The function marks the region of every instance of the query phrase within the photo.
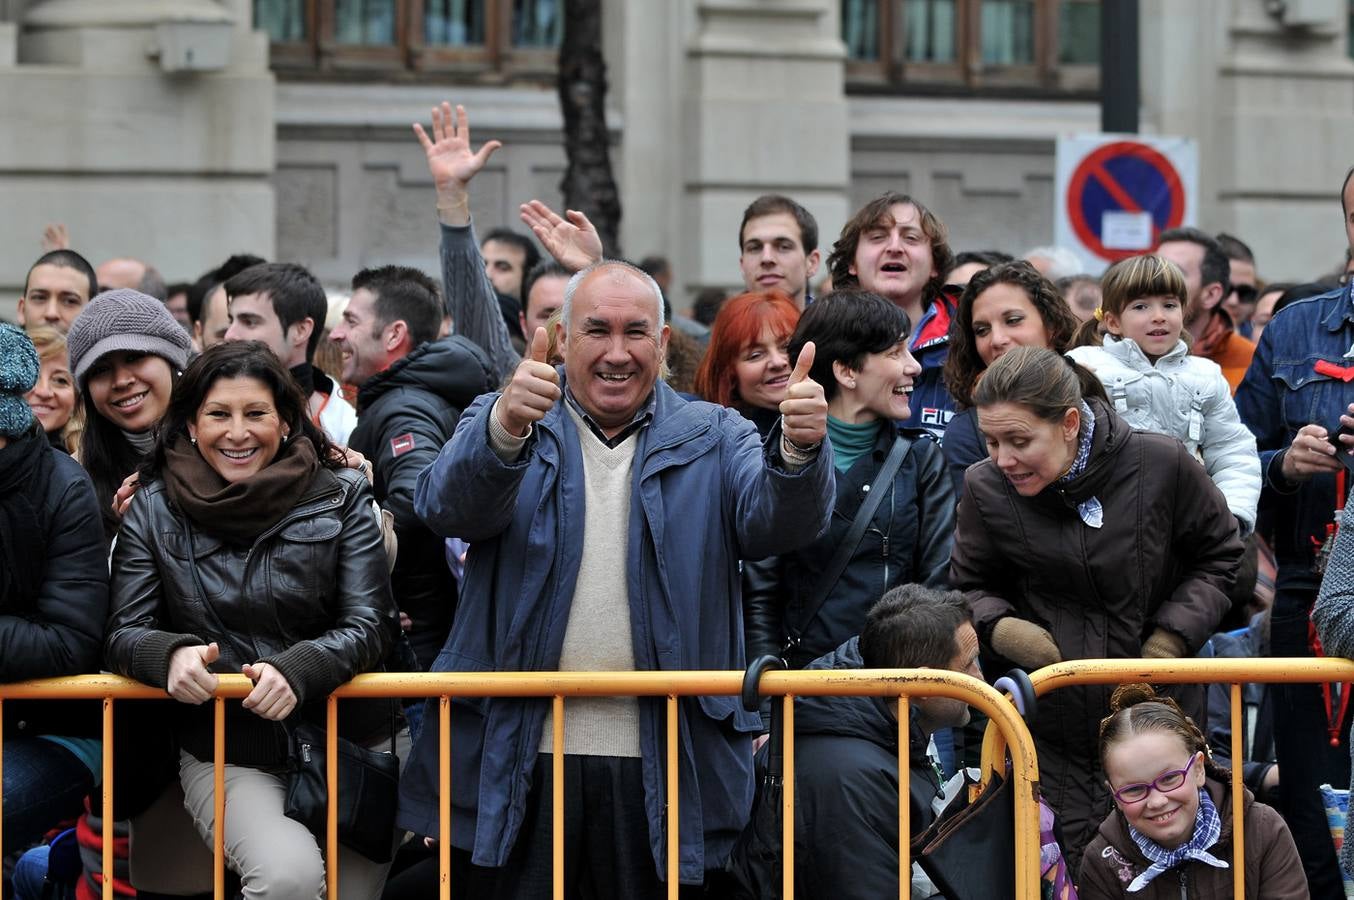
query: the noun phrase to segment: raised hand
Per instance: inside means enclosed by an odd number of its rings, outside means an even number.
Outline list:
[[[782,433],[794,446],[802,448],[816,447],[826,436],[828,406],[822,386],[808,376],[814,362],[816,350],[815,344],[811,341],[804,344],[788,381],[785,399],[779,404],[782,420]]]
[[[518,437],[526,437],[532,423],[541,420],[562,396],[557,371],[547,363],[548,338],[544,327],[538,327],[535,331],[526,357],[520,362],[507,387],[495,405],[494,415],[508,433]]]
[[[218,684],[218,677],[208,667],[220,658],[219,646],[213,641],[211,644],[180,647],[171,655],[167,681],[167,690],[171,697],[181,702],[198,705],[211,698]]]
[[[268,720],[279,721],[286,718],[297,706],[297,698],[285,676],[269,663],[260,663],[242,666],[242,673],[254,683],[254,688],[242,703],[243,707]]]
[[[560,216],[539,200],[534,200],[520,206],[520,217],[555,260],[568,269],[575,272],[603,258],[603,245],[595,227],[583,213],[573,210],[566,210],[566,218]]]
[[[125,478],[115,493],[111,504],[114,514],[120,519],[124,517],[140,486],[138,473],[134,472]]]
[[[44,253],[59,250],[65,250],[70,248],[70,241],[67,226],[59,223],[45,225],[41,246]]]
[[[462,105],[456,105],[454,119],[450,104],[445,102],[432,109],[432,135],[431,139],[418,122],[412,126],[426,154],[430,173],[437,189],[439,213],[447,224],[464,224],[469,221],[468,199],[466,193],[469,183],[482,169],[492,154],[503,145],[495,140],[486,142],[478,151],[472,151],[467,115]]]

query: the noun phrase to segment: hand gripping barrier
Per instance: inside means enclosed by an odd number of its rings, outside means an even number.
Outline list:
[[[679,698],[706,695],[740,696],[745,675],[742,671],[676,672],[385,673],[360,676],[335,690],[326,701],[328,783],[337,784],[336,740],[339,698],[438,697],[440,834],[450,834],[450,697],[547,697],[553,702],[553,819],[554,897],[563,898],[563,733],[566,698],[586,696],[665,697],[668,817],[667,884],[669,898],[676,900],[679,888],[678,777],[679,767]],[[944,670],[827,670],[766,672],[758,685],[762,695],[782,697],[784,729],[783,896],[793,898],[794,696],[850,695],[896,697],[901,773],[908,771],[909,698],[915,695],[961,699],[988,715],[1003,747],[1009,749],[1015,790],[1015,871],[1017,900],[1037,900],[1039,894],[1038,770],[1032,738],[1015,708],[989,685],[965,675]],[[0,707],[8,700],[101,699],[103,720],[103,781],[100,810],[104,823],[112,822],[113,714],[114,702],[166,698],[165,692],[115,675],[86,675],[0,685]],[[253,685],[242,675],[221,675],[214,699],[214,891],[217,900],[224,900],[224,811],[225,702],[246,698]],[[900,900],[910,898],[909,817],[909,778],[899,777]],[[327,824],[326,876],[328,896],[338,897],[337,806],[330,803]],[[450,844],[439,842],[440,899],[450,899]],[[103,871],[113,872],[113,841],[103,841]],[[113,878],[103,879],[103,900],[113,900]],[[1354,664],[1346,664],[1349,676],[1354,679]]]

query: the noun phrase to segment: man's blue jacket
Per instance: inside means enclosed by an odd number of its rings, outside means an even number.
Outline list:
[[[1308,424],[1322,425],[1333,434],[1340,428],[1340,417],[1354,398],[1354,284],[1286,305],[1265,329],[1235,398],[1240,418],[1257,438],[1264,489],[1274,517],[1274,547],[1283,583],[1295,575],[1314,591],[1320,578],[1310,574],[1311,563],[1343,498],[1338,495],[1336,475],[1320,473],[1301,483],[1291,483],[1282,475],[1282,457],[1301,427]]]
[[[753,425],[729,408],[684,400],[659,381],[650,423],[638,432],[629,520],[626,565],[635,662],[640,670],[731,670],[745,667],[738,561],[787,551],[809,543],[827,526],[834,502],[832,455],[826,440],[814,461],[792,475],[782,467],[778,424],[763,443]],[[548,671],[557,669],[584,542],[584,469],[578,433],[561,401],[535,426],[519,460],[505,465],[489,446],[488,419],[498,393],[481,396],[463,415],[453,437],[418,481],[414,508],[434,531],[471,542],[457,615],[433,671]],[[548,699],[455,699],[451,717],[452,844],[471,851],[475,865],[504,866],[520,831]],[[680,878],[691,884],[722,863],[749,814],[753,790],[751,736],[762,728],[759,715],[744,711],[735,696],[684,698],[680,705]],[[655,866],[665,869],[665,712],[662,698],[639,701],[644,795]],[[418,834],[438,836],[437,734],[427,726],[401,780],[400,825]]]

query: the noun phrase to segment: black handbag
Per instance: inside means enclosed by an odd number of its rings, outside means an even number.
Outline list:
[[[912,842],[912,855],[942,895],[949,900],[1014,900],[1014,795],[1009,779],[995,773],[981,796],[972,803],[967,803],[966,790],[961,793],[932,825]]]
[[[395,847],[395,824],[398,801],[399,760],[396,751],[396,712],[391,700],[390,751],[373,750],[336,736],[338,784],[338,842],[379,864],[392,861]],[[288,780],[284,814],[306,826],[323,849],[327,840],[327,807],[328,799],[324,728],[299,718],[292,724],[282,723],[289,737]],[[196,563],[193,527],[185,521],[189,542],[189,566],[203,605],[223,638],[234,646],[242,659],[257,659],[257,652],[241,652],[242,648],[217,615],[203,587]]]
[[[1011,767],[1008,760],[1004,775],[994,772],[985,790],[970,803],[967,788],[961,789],[931,825],[910,842],[912,856],[946,900],[1013,900],[1015,887],[1014,832],[1014,790],[1011,785]],[[1010,689],[1015,703],[1025,719],[1033,718],[1038,704],[1033,685],[1023,670],[1015,669],[996,682],[997,689]]]
[[[395,751],[394,717],[393,712],[389,752],[370,749],[342,737],[336,738],[337,766],[338,839],[344,845],[379,864],[391,861],[395,847],[394,835],[398,800],[399,761]],[[324,728],[302,721],[287,727],[291,745],[284,813],[308,828],[321,844],[326,840],[326,816],[328,799]]]

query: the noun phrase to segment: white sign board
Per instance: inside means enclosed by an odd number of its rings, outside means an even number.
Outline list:
[[[1198,154],[1196,141],[1186,138],[1106,134],[1084,134],[1059,137],[1056,150],[1055,243],[1076,251],[1087,273],[1098,274],[1114,261],[1153,249],[1162,230],[1195,224],[1197,206]]]

